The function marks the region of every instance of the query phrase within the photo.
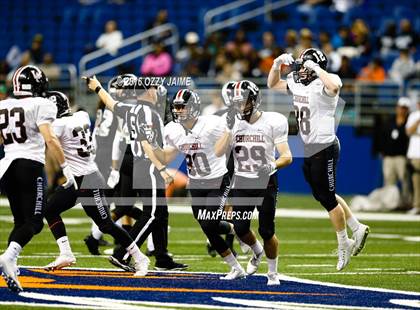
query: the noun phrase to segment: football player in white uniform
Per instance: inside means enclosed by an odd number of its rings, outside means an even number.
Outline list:
[[[222,136],[225,125],[222,118],[214,115],[200,116],[200,99],[197,93],[188,89],[179,89],[171,102],[171,109],[174,121],[167,124],[164,131],[164,138],[166,145],[163,149],[155,145],[147,144],[147,148],[154,153],[162,163],[168,164],[180,153],[185,154],[187,164],[189,180],[189,188],[192,198],[192,209],[195,218],[199,223],[211,244],[231,268],[230,272],[220,279],[229,280],[246,277],[245,272],[220,234],[233,234],[233,226],[226,221],[226,215],[223,219],[224,205],[223,195],[230,182],[227,173],[225,156],[217,157],[214,151],[214,143]],[[146,132],[142,139],[147,140]]]
[[[300,135],[305,145],[305,156],[303,170],[305,178],[311,187],[313,195],[324,207],[328,211],[332,223],[337,233],[338,245],[338,257],[337,270],[341,270],[349,263],[351,254],[356,255],[363,249],[370,227],[360,223],[352,213],[344,200],[336,194],[336,167],[339,157],[340,145],[335,133],[335,112],[339,98],[339,94],[342,83],[339,76],[326,72],[327,58],[323,52],[313,48],[304,51],[296,62],[290,54],[283,54],[276,58],[269,74],[267,84],[269,88],[291,93],[293,97],[293,102],[298,123]],[[286,80],[281,79],[279,70],[282,64],[295,66],[293,72],[289,73]],[[349,239],[347,234],[346,223],[353,232],[353,238]]]
[[[261,101],[258,87],[252,81],[244,80],[234,84],[231,105],[226,116],[226,129],[223,135],[215,144],[215,152],[217,156],[223,156],[228,151],[233,150],[235,167],[233,183],[233,210],[238,216],[233,218],[235,231],[241,240],[251,247],[253,255],[247,266],[247,273],[252,274],[256,272],[261,261],[264,251],[268,261],[267,285],[279,285],[280,283],[277,271],[278,259],[278,241],[275,234],[275,212],[277,197],[277,169],[285,167],[292,162],[292,156],[288,144],[288,122],[284,116],[275,112],[263,112],[258,109]],[[251,216],[256,206],[259,213],[259,233],[264,241],[264,249],[258,241],[254,233],[250,228]],[[276,149],[280,155],[276,160],[275,155]]]
[[[14,226],[8,240],[8,248],[0,257],[0,266],[2,274],[10,290],[17,292],[23,291],[17,277],[17,259],[23,247],[37,234],[42,230],[46,196],[46,178],[44,173],[45,155],[45,144],[60,165],[67,180],[63,186],[69,188],[76,184],[69,165],[65,160],[64,154],[59,142],[52,129],[51,124],[55,119],[57,110],[54,104],[44,98],[48,87],[48,79],[40,69],[34,66],[25,66],[17,69],[13,76],[13,92],[16,99],[8,99],[0,101],[0,140],[4,146],[5,156],[0,162],[0,172],[1,186],[9,201],[14,220]]]
[[[135,276],[143,276],[147,274],[149,259],[141,252],[136,244],[127,232],[112,221],[108,206],[103,191],[105,182],[95,162],[92,152],[92,137],[90,131],[90,122],[89,115],[83,111],[72,113],[70,109],[68,98],[61,92],[54,91],[48,93],[48,98],[57,105],[57,118],[53,124],[54,131],[61,143],[65,156],[74,175],[79,189],[59,187],[48,201],[45,214],[49,227],[55,238],[60,250],[60,255],[51,263],[44,268],[48,270],[56,270],[74,264],[76,260],[72,252],[63,221],[61,217],[61,213],[73,207],[78,197],[83,198],[82,205],[87,215],[92,219],[102,232],[112,235],[133,257],[135,261]]]

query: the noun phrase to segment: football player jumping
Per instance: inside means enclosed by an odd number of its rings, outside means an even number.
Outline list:
[[[51,263],[45,266],[45,270],[55,270],[74,264],[76,260],[72,252],[63,221],[60,214],[74,206],[78,197],[83,197],[82,205],[87,215],[92,219],[102,232],[112,235],[133,257],[135,261],[135,276],[143,276],[147,274],[149,259],[141,252],[136,244],[127,232],[112,221],[109,209],[104,194],[105,182],[94,160],[92,152],[92,137],[90,131],[90,122],[89,115],[83,111],[72,113],[69,104],[69,100],[63,93],[56,91],[48,92],[48,98],[57,105],[57,118],[53,124],[54,131],[60,141],[72,172],[80,189],[59,187],[48,201],[45,214],[49,227],[55,238],[60,250],[60,255]]]
[[[339,98],[339,94],[342,83],[339,77],[326,71],[327,57],[322,51],[311,48],[304,51],[298,59],[294,60],[291,54],[283,54],[276,58],[269,74],[267,84],[269,88],[291,93],[299,126],[299,132],[305,146],[305,156],[303,170],[305,178],[311,187],[313,195],[329,213],[330,220],[336,231],[338,242],[338,257],[337,270],[341,270],[349,263],[351,254],[356,255],[363,249],[370,227],[360,223],[352,213],[344,200],[336,194],[336,168],[339,157],[340,145],[335,132],[335,113]],[[280,78],[280,68],[282,64],[295,66],[293,72],[289,73],[286,81]],[[353,234],[352,239],[348,238],[346,224],[351,228]]]
[[[0,101],[0,141],[4,146],[5,156],[0,162],[0,176],[2,190],[6,193],[14,219],[14,226],[8,240],[8,248],[0,257],[0,269],[9,289],[16,292],[23,291],[17,277],[18,272],[17,259],[23,247],[37,234],[42,230],[46,196],[46,179],[44,171],[45,159],[45,145],[60,165],[67,180],[62,186],[69,188],[77,187],[72,171],[64,156],[63,151],[57,138],[52,129],[51,123],[55,120],[57,108],[52,102],[44,98],[48,89],[48,79],[40,69],[34,66],[26,66],[16,69],[12,79],[15,98]]]
[[[234,84],[232,100],[228,101],[231,105],[226,115],[226,128],[224,134],[215,144],[215,152],[217,156],[223,156],[228,151],[233,150],[235,167],[232,192],[233,200],[233,211],[240,216],[233,218],[235,231],[241,240],[251,247],[253,255],[247,266],[247,274],[254,274],[257,270],[265,251],[268,264],[267,285],[280,285],[280,280],[277,272],[278,258],[278,242],[275,232],[275,212],[277,197],[277,170],[291,164],[292,156],[287,142],[288,134],[288,122],[284,116],[275,112],[264,112],[259,110],[261,99],[258,87],[252,81],[244,80]],[[250,228],[251,218],[247,215],[254,211],[256,205],[259,213],[259,233],[264,241],[264,248],[256,238],[255,234]],[[276,150],[281,154],[276,160],[275,155]]]

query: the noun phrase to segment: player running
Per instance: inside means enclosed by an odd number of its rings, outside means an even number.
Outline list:
[[[267,258],[268,268],[267,276],[268,280],[267,285],[280,285],[280,280],[277,272],[278,258],[278,242],[275,232],[275,211],[277,199],[277,169],[285,167],[292,162],[292,156],[287,142],[288,130],[287,119],[281,114],[274,112],[264,112],[259,110],[261,99],[258,87],[252,81],[244,80],[233,85],[233,95],[231,101],[227,101],[231,104],[226,115],[226,129],[223,135],[215,144],[215,152],[217,156],[223,156],[228,151],[233,150],[235,167],[233,183],[233,211],[244,216],[234,218],[234,227],[236,233],[242,241],[249,245],[253,252],[253,256],[247,265],[247,274],[254,274],[257,270],[264,252]],[[250,228],[251,218],[246,216],[254,211],[256,206],[259,213],[259,233],[264,241],[264,248],[256,238],[255,234]],[[275,154],[276,150],[280,153],[280,157],[276,159]]]
[[[68,98],[63,93],[56,91],[48,92],[48,98],[57,105],[57,118],[53,124],[53,128],[63,147],[64,153],[73,174],[80,189],[59,187],[48,201],[45,214],[49,227],[55,238],[60,250],[60,255],[51,263],[44,267],[47,270],[54,270],[63,268],[74,264],[76,260],[72,252],[64,224],[60,214],[74,206],[78,197],[82,198],[82,205],[87,215],[92,219],[102,232],[112,235],[133,257],[135,261],[135,276],[143,276],[147,274],[149,259],[142,253],[126,231],[112,221],[108,206],[104,194],[105,182],[94,160],[92,153],[92,137],[90,131],[90,122],[89,115],[83,111],[72,113],[70,109]]]
[[[328,60],[324,52],[311,48],[304,51],[296,62],[290,54],[283,54],[276,58],[269,74],[267,84],[269,88],[291,93],[299,126],[300,135],[305,146],[305,156],[303,170],[305,178],[311,187],[314,198],[319,201],[328,212],[331,221],[336,231],[338,242],[338,262],[336,268],[340,271],[349,263],[351,255],[358,255],[362,250],[369,232],[369,227],[360,223],[352,213],[344,200],[336,194],[336,168],[339,157],[340,146],[339,141],[335,133],[335,113],[339,98],[339,93],[342,86],[341,80],[337,75],[329,73],[326,70]],[[295,66],[293,72],[289,73],[286,80],[282,80],[280,76],[280,68],[282,64]],[[346,224],[351,228],[353,234],[352,239],[348,238]]]
[[[9,289],[15,292],[22,292],[22,287],[18,280],[18,274],[17,259],[23,247],[37,234],[42,230],[46,196],[46,178],[44,173],[45,157],[45,144],[53,157],[60,165],[67,180],[63,185],[66,188],[73,188],[73,183],[77,188],[74,177],[69,165],[65,159],[63,151],[57,138],[52,130],[51,123],[55,120],[57,108],[48,100],[44,98],[48,89],[48,79],[40,69],[34,66],[25,66],[17,69],[12,78],[15,99],[8,99],[0,101],[0,140],[4,146],[5,156],[0,162],[0,176],[2,190],[6,193],[14,219],[14,226],[9,236],[7,249],[0,257],[0,269]]]

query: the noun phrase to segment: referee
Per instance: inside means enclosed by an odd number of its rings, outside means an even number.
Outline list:
[[[148,88],[143,85],[138,89],[137,78],[123,77],[118,82],[120,92],[136,90],[137,103],[131,103],[117,102],[104,90],[97,79],[93,78],[85,78],[89,89],[94,90],[109,109],[122,119],[128,130],[131,142],[131,150],[133,154],[133,188],[140,197],[143,203],[143,212],[130,231],[132,237],[140,247],[153,230],[155,245],[156,268],[160,270],[180,270],[187,269],[187,265],[174,262],[167,252],[167,238],[168,212],[165,195],[165,184],[172,182],[172,176],[167,172],[166,167],[159,162],[155,157],[149,157],[144,153],[142,145],[139,139],[140,134],[144,132],[159,145],[163,144],[162,138],[163,124],[161,117],[154,109],[154,105],[157,100],[155,87]],[[132,271],[125,259],[129,256],[124,249],[117,249],[110,258],[111,263],[125,270]]]

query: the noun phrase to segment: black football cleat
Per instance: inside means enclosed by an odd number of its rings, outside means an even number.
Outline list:
[[[84,241],[89,251],[92,255],[100,255],[99,248],[99,241],[92,237],[94,236],[90,235],[84,239]]]
[[[125,271],[135,273],[136,271],[135,267],[130,265],[128,261],[121,259],[119,259],[113,256],[110,256],[108,259],[111,264],[115,266],[124,270]]]
[[[168,261],[160,262],[156,262],[155,267],[156,270],[161,271],[170,270],[174,271],[178,270],[178,271],[182,270],[186,270],[189,266],[185,264],[181,263],[178,263],[172,260]]]

